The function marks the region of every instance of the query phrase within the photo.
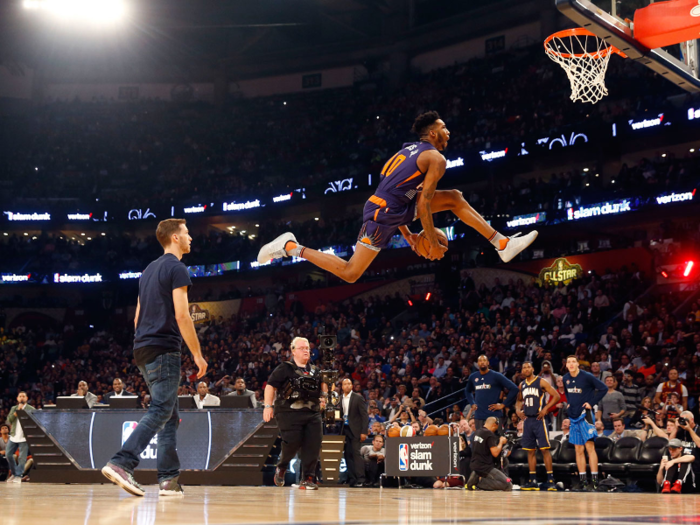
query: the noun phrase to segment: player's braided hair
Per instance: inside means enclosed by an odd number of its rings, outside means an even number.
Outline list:
[[[413,125],[411,131],[416,134],[420,137],[426,133],[428,128],[436,122],[440,118],[439,114],[435,111],[429,111],[419,115],[415,120]]]

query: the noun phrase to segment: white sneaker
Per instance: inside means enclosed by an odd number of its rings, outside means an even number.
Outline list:
[[[272,260],[282,258],[288,256],[288,255],[284,248],[285,248],[286,243],[290,241],[297,242],[293,233],[288,232],[281,235],[271,242],[263,246],[260,250],[257,258],[258,264],[264,264]]]
[[[14,482],[15,477],[14,475],[10,475],[6,480],[6,483],[10,483]]]
[[[14,483],[22,483],[22,478],[17,476],[15,476],[12,481]]]
[[[538,236],[538,231],[533,231],[522,237],[520,233],[508,238],[509,240],[505,248],[497,251],[502,261],[506,263],[510,261],[531,244]]]

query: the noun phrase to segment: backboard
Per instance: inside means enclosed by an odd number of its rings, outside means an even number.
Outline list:
[[[700,79],[698,75],[698,51],[697,40],[692,40],[670,48],[649,49],[634,38],[634,25],[631,21],[634,17],[634,10],[646,6],[649,0],[598,0],[594,3],[588,0],[555,0],[557,9],[579,26],[585,28],[626,54],[628,58],[648,67],[688,92],[700,92]]]

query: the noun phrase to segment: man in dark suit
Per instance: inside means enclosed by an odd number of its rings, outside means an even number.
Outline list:
[[[352,379],[347,378],[342,381],[341,410],[341,415],[343,419],[342,434],[346,437],[345,442],[344,455],[351,487],[362,487],[365,482],[365,466],[361,451],[362,442],[366,441],[369,424],[369,418],[367,405],[363,396],[354,392]]]
[[[124,389],[123,381],[119,378],[115,378],[113,381],[113,391],[107,393],[103,395],[103,403],[110,404],[111,397],[132,396],[135,394],[128,392]]]

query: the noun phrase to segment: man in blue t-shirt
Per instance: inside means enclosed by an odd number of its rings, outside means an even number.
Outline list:
[[[567,411],[570,421],[570,428],[569,441],[575,445],[577,465],[581,482],[581,491],[596,491],[598,486],[598,461],[594,441],[597,436],[594,418],[592,411],[594,406],[598,404],[606,394],[608,389],[605,384],[588,372],[580,370],[577,357],[570,354],[567,358],[566,366],[569,372],[563,376],[563,381],[566,392],[568,406]],[[585,452],[588,453],[592,479],[592,485],[587,484]],[[585,419],[590,413],[591,421]]]
[[[133,475],[141,454],[149,445],[154,436],[158,436],[157,461],[159,496],[181,496],[185,493],[179,483],[180,465],[176,447],[176,437],[179,419],[177,394],[181,375],[181,347],[183,338],[193,356],[198,369],[197,378],[204,377],[208,365],[202,355],[199,342],[188,306],[188,287],[192,284],[186,267],[181,261],[183,255],[190,252],[191,239],[184,219],[169,219],[160,222],[156,231],[156,237],[164,249],[164,254],[145,268],[140,279],[135,321],[134,359],[148,386],[151,398],[151,402],[147,413],[132,431],[119,452],[114,455],[102,470],[103,475],[132,495],[143,496],[145,491],[134,479]]]
[[[470,375],[465,389],[468,402],[472,405],[476,405],[475,420],[476,430],[481,429],[486,419],[493,416],[499,420],[499,426],[503,428],[504,416],[503,411],[505,407],[512,406],[518,393],[518,386],[501,374],[489,369],[489,361],[486,355],[480,355],[477,362],[479,370]],[[508,390],[508,395],[501,404],[500,399],[504,390]]]

